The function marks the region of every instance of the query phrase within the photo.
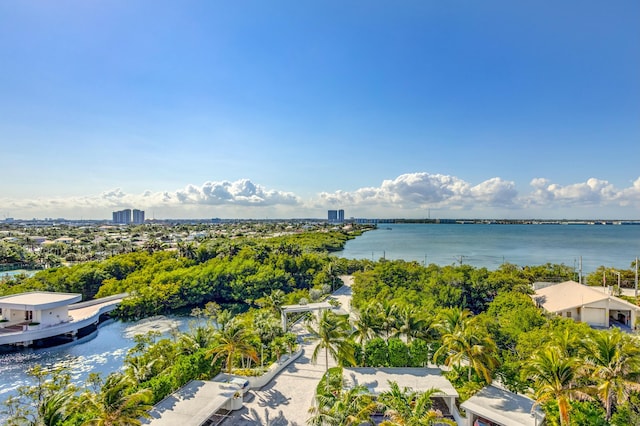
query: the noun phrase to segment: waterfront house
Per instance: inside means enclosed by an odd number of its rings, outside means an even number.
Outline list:
[[[549,312],[577,321],[586,323],[595,328],[607,328],[611,326],[618,326],[622,328],[635,328],[637,319],[640,313],[640,307],[612,295],[605,289],[589,287],[573,281],[568,281],[536,290],[532,297],[537,305]]]
[[[57,336],[68,336],[74,339],[79,330],[88,327],[94,327],[100,322],[100,316],[116,308],[126,294],[120,294],[78,303],[82,299],[82,294],[43,292],[31,292],[0,297],[0,345],[13,345],[30,346],[35,342]]]
[[[2,317],[4,328],[14,328],[17,326],[27,326],[31,323],[38,323],[41,327],[46,327],[69,321],[69,305],[78,302],[82,299],[82,294],[43,292],[29,292],[25,293],[0,297],[0,313]]]

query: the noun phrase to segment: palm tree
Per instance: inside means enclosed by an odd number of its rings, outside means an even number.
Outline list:
[[[570,400],[574,397],[585,397],[584,393],[576,387],[578,360],[573,357],[565,357],[557,348],[551,347],[547,347],[538,351],[524,367],[528,378],[533,380],[534,397],[537,404],[543,404],[552,400],[556,400],[558,404],[561,425],[570,425]]]
[[[434,354],[433,359],[435,363],[441,356],[446,354],[445,365],[450,366],[455,365],[460,367],[464,359],[469,365],[468,374],[468,381],[471,382],[471,371],[474,370],[478,376],[484,379],[487,383],[491,383],[492,379],[492,373],[498,365],[498,361],[496,357],[497,349],[496,345],[487,332],[477,325],[473,318],[469,318],[463,319],[459,318],[457,323],[447,323],[446,326],[454,329],[442,335],[442,344]]]
[[[128,357],[124,360],[127,367],[125,371],[127,375],[134,379],[137,383],[141,383],[149,379],[153,372],[153,367],[160,359],[154,359],[148,362],[142,355],[137,357]]]
[[[188,242],[190,243],[185,244],[182,251],[183,256],[191,260],[195,260],[197,256],[197,250],[195,244],[192,242]]]
[[[253,337],[249,331],[236,320],[231,320],[224,328],[219,330],[217,337],[218,344],[207,352],[206,356],[212,358],[212,364],[221,357],[225,357],[226,372],[230,374],[232,369],[234,356],[237,355],[245,356],[256,362],[259,360],[256,349],[252,346],[250,342]]]
[[[135,385],[134,381],[130,377],[117,373],[108,377],[99,394],[93,396],[90,400],[91,404],[96,413],[95,417],[85,422],[83,425],[90,426],[118,426],[141,425],[140,418],[144,417],[148,418],[151,407],[150,403],[152,396],[152,391],[148,389],[143,389],[133,392],[131,392]]]
[[[285,293],[279,289],[275,289],[268,295],[263,297],[256,300],[256,304],[262,308],[270,310],[279,313],[281,307],[284,303]]]
[[[398,382],[389,381],[390,388],[388,391],[381,393],[378,399],[379,404],[384,408],[384,414],[387,419],[381,424],[386,426],[405,425],[414,426],[447,424],[448,425],[457,425],[451,420],[443,417],[440,412],[432,408],[432,396],[441,390],[432,388],[423,392],[415,392],[408,388],[400,389]]]
[[[377,310],[379,318],[379,330],[385,332],[385,340],[388,340],[391,336],[391,332],[395,329],[398,318],[399,313],[397,305],[386,300],[381,303],[377,303]]]
[[[328,371],[329,354],[330,354],[339,365],[345,360],[355,365],[354,352],[354,348],[348,338],[351,328],[346,316],[337,315],[328,310],[323,310],[317,324],[317,328],[314,328],[312,324],[307,324],[307,330],[318,342],[312,354],[311,361],[315,363],[321,350],[325,350],[325,363],[326,367],[325,371]]]
[[[468,321],[472,318],[472,313],[468,309],[454,308],[447,308],[438,313],[436,327],[443,334],[451,334],[458,330],[463,329],[469,324]]]
[[[427,322],[417,309],[411,306],[406,306],[399,310],[395,327],[395,331],[392,337],[405,337],[407,344],[411,343],[411,340],[423,334],[426,330]]]
[[[326,425],[333,426],[372,424],[371,415],[377,410],[377,405],[374,401],[372,396],[364,385],[359,385],[347,390],[342,390],[342,383],[337,387],[326,384],[323,392],[316,395],[316,404],[309,409],[309,413],[313,415],[308,419],[307,423],[312,426],[322,426]]]
[[[208,347],[214,340],[214,328],[208,324],[204,325],[197,325],[190,327],[188,332],[179,334],[177,347],[179,352],[185,354],[192,354],[201,349]]]
[[[356,312],[351,335],[355,342],[359,343],[363,349],[362,359],[366,361],[366,355],[364,352],[364,348],[366,348],[366,342],[377,336],[375,331],[379,328],[377,324],[379,319],[375,310],[374,305],[368,305]]]
[[[609,331],[598,332],[585,345],[586,352],[584,357],[591,379],[595,381],[595,392],[605,408],[607,421],[611,419],[613,405],[628,401],[630,391],[640,391],[640,385],[637,381],[640,370],[640,346],[631,338],[623,334],[617,327]]]
[[[38,408],[38,418],[36,422],[36,426],[54,426],[59,424],[68,418],[72,411],[74,392],[72,389],[65,390],[61,389],[54,393],[45,396],[41,404]]]

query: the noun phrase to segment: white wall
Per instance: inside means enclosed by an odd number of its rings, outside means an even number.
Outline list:
[[[42,311],[38,311],[34,312],[34,316],[33,321],[38,322],[45,326],[48,325],[54,325],[63,322],[68,321],[68,306],[64,306],[57,308],[53,309],[49,309]]]

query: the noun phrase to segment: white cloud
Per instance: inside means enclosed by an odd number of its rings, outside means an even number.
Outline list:
[[[200,187],[189,185],[183,190],[176,191],[174,194],[170,195],[170,199],[175,199],[181,204],[214,205],[222,205],[229,204],[247,206],[297,205],[300,201],[293,193],[271,190],[267,190],[263,187],[255,184],[247,179],[243,179],[233,182],[226,181],[218,182],[206,182]]]
[[[7,200],[0,200],[0,204],[5,210],[9,209],[16,212],[16,217],[45,216],[58,216],[77,217],[79,211],[83,211],[93,217],[108,217],[112,210],[124,208],[156,209],[160,210],[172,209],[177,212],[180,208],[195,211],[200,207],[212,206],[227,207],[261,207],[266,208],[284,206],[298,206],[302,202],[294,193],[267,189],[246,179],[234,181],[206,182],[202,186],[188,185],[182,190],[158,192],[146,191],[140,194],[127,194],[119,188],[108,190],[94,196],[80,196],[61,198],[50,198]],[[94,212],[100,212],[97,216]]]
[[[635,197],[636,201],[640,192],[640,184],[635,183],[633,187],[621,190],[617,189],[607,181],[594,178],[590,178],[586,182],[573,184],[564,186],[557,184],[550,183],[547,179],[540,178],[536,178],[531,181],[531,186],[535,189],[533,193],[528,196],[526,200],[526,204],[531,206],[535,205],[550,206],[587,206],[610,205],[621,205],[628,202]]]
[[[232,181],[212,181],[197,185],[191,184],[174,191],[147,191],[137,194],[130,194],[117,187],[92,196],[27,199],[0,199],[0,205],[4,214],[20,218],[38,217],[101,218],[110,217],[111,211],[123,208],[139,208],[154,212],[158,218],[219,217],[258,218],[265,217],[324,217],[327,208],[343,208],[349,211],[348,216],[371,217],[425,217],[427,209],[438,210],[441,217],[456,217],[461,214],[467,217],[545,217],[558,218],[567,215],[587,217],[637,218],[637,210],[640,206],[640,177],[628,187],[620,189],[604,179],[590,178],[584,182],[562,185],[540,177],[530,180],[531,191],[523,194],[518,192],[515,183],[496,177],[477,183],[470,183],[456,176],[421,172],[404,174],[392,179],[383,180],[379,186],[365,187],[350,191],[323,192],[313,199],[304,200],[290,192],[266,188],[247,179]]]
[[[361,188],[351,193],[340,191],[332,193],[320,193],[320,199],[329,204],[364,205],[384,205],[407,209],[442,208],[471,208],[475,206],[505,207],[513,205],[517,194],[514,183],[497,178],[493,178],[474,186],[467,182],[454,176],[436,174],[422,173],[404,174],[393,180],[384,180],[380,187]]]

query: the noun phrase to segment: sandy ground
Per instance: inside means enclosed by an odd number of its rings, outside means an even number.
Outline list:
[[[318,358],[316,364],[311,363],[310,359],[316,342],[304,340],[308,334],[303,324],[296,324],[291,330],[303,339],[302,348],[304,352],[297,360],[279,374],[268,384],[261,389],[249,391],[245,396],[244,408],[233,413],[223,424],[228,425],[297,426],[304,426],[309,416],[308,410],[312,405],[315,389],[325,370],[325,363],[324,350]],[[346,284],[331,296],[339,301],[343,310],[350,313],[351,286],[352,276],[341,277]],[[336,366],[335,360],[329,358],[329,367]]]
[[[145,334],[149,332],[154,331],[161,333],[165,333],[178,328],[179,321],[162,316],[154,316],[141,321],[134,325],[127,328],[125,333],[126,337],[131,338],[136,335]]]

